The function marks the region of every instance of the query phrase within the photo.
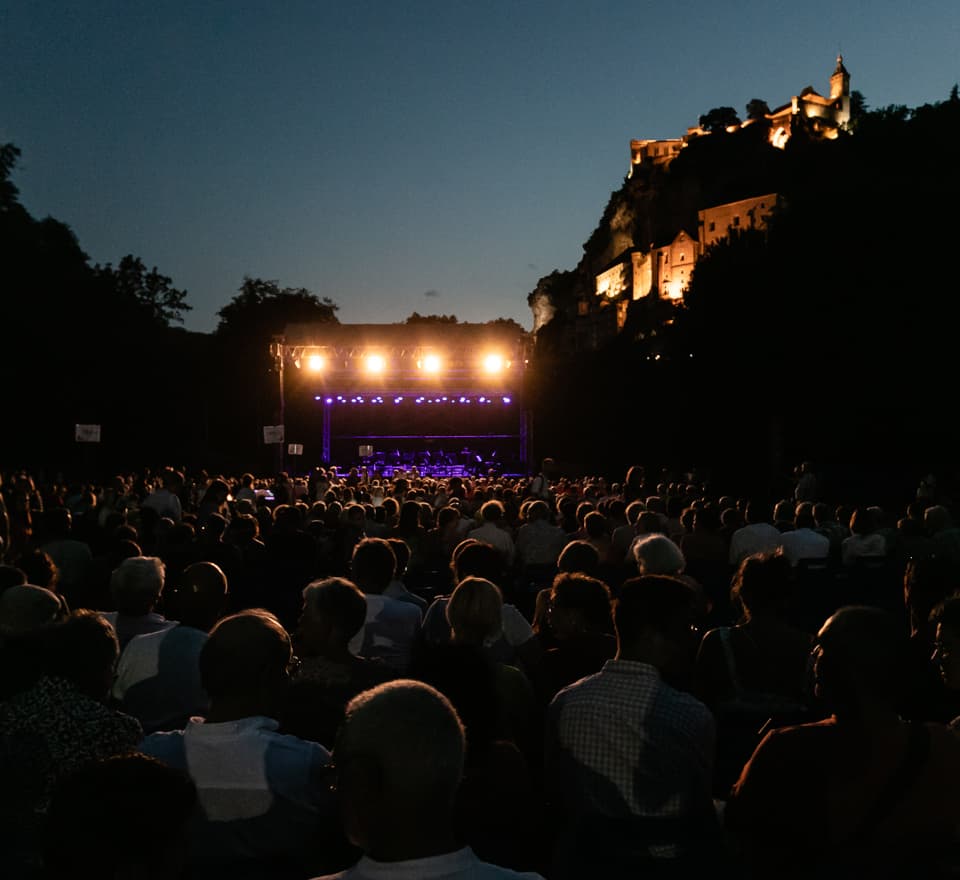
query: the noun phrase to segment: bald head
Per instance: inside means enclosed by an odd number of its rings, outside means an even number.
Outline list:
[[[862,606],[850,606],[841,609],[828,619],[818,634],[814,657],[814,671],[817,695],[831,704],[831,708],[838,712],[854,708],[867,702],[892,704],[896,701],[903,678],[907,644],[906,635],[896,618],[881,609]]]
[[[170,615],[179,619],[182,624],[204,630],[210,630],[223,609],[228,590],[227,578],[222,569],[213,562],[196,562],[184,570],[178,587],[166,600]]]

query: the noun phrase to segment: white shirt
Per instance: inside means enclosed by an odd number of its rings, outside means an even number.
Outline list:
[[[828,538],[809,528],[800,528],[780,535],[781,545],[790,563],[795,566],[802,559],[822,559],[828,556],[830,548],[830,542]]]
[[[729,559],[731,564],[738,565],[746,557],[753,554],[771,552],[781,546],[783,535],[776,527],[768,523],[753,523],[745,526],[735,531],[731,538]]]
[[[541,875],[529,872],[518,872],[481,861],[468,846],[456,851],[440,855],[395,862],[378,862],[364,855],[357,864],[343,872],[314,879],[319,880],[538,880],[543,880]]]

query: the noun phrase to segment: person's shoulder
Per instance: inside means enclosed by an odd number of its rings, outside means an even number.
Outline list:
[[[323,764],[328,763],[330,759],[330,753],[327,748],[320,744],[311,740],[306,740],[292,734],[275,731],[265,731],[265,736],[268,742],[271,752],[280,752],[296,756],[309,762]]]
[[[166,763],[176,766],[183,766],[185,761],[184,730],[155,732],[142,738],[138,747],[139,751]]]
[[[422,615],[420,607],[413,602],[405,600],[384,594],[381,595],[384,600],[382,608],[383,611],[397,618],[421,619]]]
[[[550,705],[554,707],[558,707],[588,696],[601,684],[603,669],[577,680],[563,687],[554,695]]]

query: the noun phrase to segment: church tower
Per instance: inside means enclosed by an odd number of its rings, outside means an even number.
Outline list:
[[[841,126],[846,126],[850,118],[850,76],[843,63],[842,55],[838,54],[836,67],[830,78],[830,98],[834,103],[836,123]]]

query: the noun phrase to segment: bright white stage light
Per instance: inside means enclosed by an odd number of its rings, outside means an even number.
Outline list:
[[[429,354],[424,356],[420,362],[420,367],[425,373],[436,374],[440,372],[442,364],[439,356],[435,354]]]
[[[365,367],[367,372],[373,374],[382,374],[386,368],[386,360],[381,354],[368,354],[365,359]]]
[[[503,357],[497,353],[488,353],[483,360],[483,365],[484,371],[490,374],[496,374],[502,372],[505,367],[505,362]]]

